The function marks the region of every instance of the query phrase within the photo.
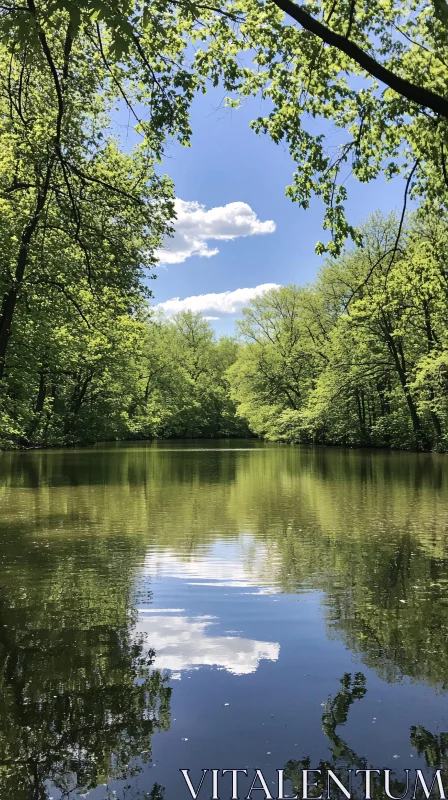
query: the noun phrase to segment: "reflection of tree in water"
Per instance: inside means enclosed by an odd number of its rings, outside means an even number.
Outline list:
[[[132,778],[140,768],[133,760],[139,755],[146,762],[150,757],[151,736],[156,729],[168,729],[170,692],[159,672],[150,669],[154,655],[133,634],[131,625],[117,629],[105,624],[92,629],[59,631],[53,636],[51,629],[24,631],[0,628],[0,796],[17,800],[45,800],[49,795],[49,781],[65,796],[80,790],[85,791],[114,779]],[[58,670],[52,670],[53,657],[57,659]],[[157,786],[153,799],[161,797]]]
[[[442,732],[437,736],[429,732],[423,726],[420,725],[411,727],[411,744],[417,751],[420,756],[424,756],[427,765],[440,767],[446,769],[448,766],[448,732]]]
[[[333,700],[328,699],[322,718],[323,730],[330,742],[334,759],[343,759],[348,763],[354,764],[358,763],[359,759],[356,755],[336,733],[336,729],[339,725],[343,725],[347,720],[348,712],[354,701],[363,697],[367,691],[365,685],[365,678],[363,674],[359,672],[355,674],[353,681],[350,674],[346,673],[341,680],[342,688],[336,695]]]
[[[161,799],[161,787],[155,786],[152,794],[138,793],[138,774],[144,762],[151,760],[151,736],[157,730],[168,730],[170,723],[170,690],[160,672],[152,669],[154,654],[136,633],[133,591],[136,559],[141,556],[135,543],[117,535],[111,545],[105,537],[89,535],[77,538],[58,537],[45,547],[45,540],[33,549],[24,536],[14,545],[13,536],[4,538],[3,563],[0,582],[0,800],[47,800],[50,796],[71,798],[102,784],[106,798],[110,780],[122,780],[129,784],[120,787],[123,797]],[[20,569],[16,569],[17,549],[21,545]]]
[[[290,780],[295,794],[302,794],[302,770],[319,769],[324,777],[329,769],[335,772],[345,786],[349,786],[349,769],[373,769],[366,759],[357,755],[336,732],[337,727],[347,722],[348,712],[355,701],[363,698],[366,693],[365,676],[359,672],[352,677],[350,673],[345,673],[340,681],[341,688],[334,698],[327,701],[322,717],[322,726],[329,742],[331,757],[327,760],[322,760],[315,766],[311,764],[311,759],[307,756],[300,760],[291,760],[286,763],[284,774],[285,780]],[[410,740],[411,746],[415,748],[420,756],[424,756],[427,767],[447,768],[448,764],[448,733],[444,732],[436,736],[422,726],[411,726]],[[390,775],[390,790],[393,796],[399,798],[406,793],[406,782]],[[380,793],[374,790],[373,797],[387,797],[382,786]],[[357,791],[354,786],[350,794],[354,799],[357,795]],[[359,796],[365,798],[365,792],[360,791]],[[334,786],[334,795],[339,794]]]

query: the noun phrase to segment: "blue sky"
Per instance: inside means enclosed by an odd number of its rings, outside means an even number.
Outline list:
[[[204,240],[204,248],[220,250],[210,258],[192,254],[180,263],[168,263],[156,269],[157,279],[150,282],[155,304],[163,304],[175,298],[182,300],[211,293],[219,294],[269,284],[302,284],[313,280],[321,260],[314,252],[316,241],[328,238],[322,227],[324,209],[320,200],[315,199],[308,210],[303,210],[285,196],[285,188],[292,180],[294,166],[285,146],[274,144],[267,136],[255,134],[249,127],[250,121],[262,112],[259,100],[253,99],[236,111],[220,107],[225,94],[217,88],[206,95],[197,96],[192,109],[192,144],[189,149],[173,143],[164,162],[164,169],[174,181],[177,198],[189,203],[195,201],[204,206],[206,211],[238,202],[247,204],[253,213],[248,228],[274,228],[267,221],[275,223],[275,232],[253,234],[231,240]],[[350,221],[357,224],[378,208],[386,213],[395,208],[401,209],[404,187],[402,178],[387,183],[382,179],[366,185],[349,178],[346,185],[349,191],[348,214]],[[203,314],[220,318],[211,322],[218,334],[232,332],[243,295],[235,295],[237,313],[224,313],[218,297],[215,309],[204,309]],[[201,214],[208,232],[225,212],[215,212],[214,221]],[[202,308],[204,303],[197,299],[189,304],[195,308]],[[200,218],[193,235],[202,235]],[[176,304],[162,307],[166,313],[175,310]],[[337,131],[330,144],[338,145]]]

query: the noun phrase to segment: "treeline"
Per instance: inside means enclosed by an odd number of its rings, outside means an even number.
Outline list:
[[[238,404],[238,411],[256,434],[267,439],[332,444],[446,450],[448,439],[448,231],[441,210],[430,215],[417,211],[404,226],[394,217],[373,216],[361,232],[360,245],[337,259],[325,262],[314,285],[303,287],[291,286],[272,291],[252,302],[239,326],[247,343],[229,372],[233,397]]]
[[[244,420],[236,415],[236,405],[230,395],[226,371],[235,361],[240,346],[231,338],[216,339],[210,324],[199,315],[185,311],[168,320],[155,314],[139,319],[126,313],[115,319],[115,325],[101,328],[101,318],[93,331],[87,328],[76,336],[63,320],[54,327],[47,341],[42,342],[47,358],[39,361],[39,369],[33,374],[19,364],[16,373],[16,396],[2,431],[2,446],[40,446],[94,442],[100,440],[142,438],[247,436],[250,430]],[[72,321],[80,327],[83,320]]]
[[[437,3],[423,15],[403,14],[403,4],[368,6],[353,19],[351,7],[322,0],[313,11],[328,20],[333,44],[317,62],[315,48],[326,26],[313,33],[308,13],[284,17],[278,5],[249,0],[214,7],[184,0],[122,4],[97,0],[18,3],[4,0],[0,14],[0,448],[60,444],[135,436],[241,435],[249,430],[268,439],[446,449],[446,233],[438,218],[445,215],[448,185],[446,151],[448,107],[440,88],[439,64],[447,62],[446,11]],[[415,217],[406,232],[394,221],[376,221],[364,235],[364,245],[325,266],[314,287],[284,289],[254,303],[244,317],[242,350],[232,341],[217,342],[199,319],[187,322],[203,331],[205,368],[195,366],[196,343],[186,345],[185,319],[169,324],[148,316],[147,278],[166,235],[172,232],[174,187],[156,168],[170,141],[191,142],[190,107],[195,95],[221,82],[231,108],[253,95],[273,103],[269,114],[253,121],[252,129],[286,145],[297,168],[286,194],[306,209],[313,194],[325,201],[324,228],[332,235],[326,244],[318,243],[317,251],[339,257],[348,236],[357,242],[357,232],[345,217],[345,165],[363,182],[401,174],[406,177],[404,197],[419,197],[427,214]],[[347,38],[378,59],[389,90],[379,91],[375,80],[332,34],[347,29]],[[139,144],[129,152],[112,132],[121,128],[113,110],[125,108]],[[344,134],[335,153],[324,137],[328,119]],[[385,31],[383,39],[370,42],[372,30]],[[400,31],[400,42],[390,37],[389,30]]]
[[[208,320],[187,310],[167,319],[150,309],[138,284],[134,291],[134,302],[126,307],[124,290],[87,290],[80,279],[71,289],[55,290],[22,299],[1,390],[3,405],[0,438],[2,447],[28,447],[136,438],[256,436],[279,441],[446,451],[448,447],[448,231],[440,215],[415,212],[403,226],[393,217],[374,216],[360,232],[360,246],[324,263],[313,285],[281,287],[255,299],[244,311],[237,336],[217,339]]]
[[[350,123],[354,141],[332,163],[324,154],[321,136],[302,135],[301,116],[309,113],[342,122],[327,90],[337,74],[325,67],[310,96],[309,75],[316,59],[307,46],[308,32],[282,25],[273,6],[268,22],[275,48],[267,45],[265,7],[261,27],[257,2],[237,11],[251,21],[242,39],[219,9],[187,5],[132,4],[125,11],[110,3],[35,3],[18,6],[7,1],[0,12],[0,320],[0,448],[62,445],[106,439],[139,437],[256,435],[278,440],[445,450],[447,446],[447,272],[447,234],[443,222],[447,184],[442,127],[409,105],[405,114],[386,96],[347,94],[345,60],[337,69],[345,99],[343,129]],[[174,186],[155,169],[169,141],[190,142],[189,107],[196,93],[221,77],[233,104],[270,83],[267,93],[278,98],[272,115],[253,124],[256,130],[267,130],[276,142],[285,137],[299,167],[288,193],[305,208],[314,192],[326,201],[325,227],[331,227],[332,241],[319,249],[338,257],[324,266],[314,286],[284,288],[254,302],[245,313],[238,340],[216,340],[207,321],[188,313],[166,322],[149,311],[148,275],[166,235],[173,231]],[[352,148],[354,174],[368,181],[384,168],[387,178],[413,165],[404,192],[423,198],[425,209],[405,227],[396,220],[375,220],[364,230],[361,245],[339,257],[348,234],[358,237],[343,217],[344,188],[338,185],[339,167]],[[128,153],[113,134],[113,110],[125,104],[141,142]],[[422,30],[411,20],[408,32],[444,50],[439,25]],[[257,52],[255,73],[237,63],[237,53],[248,48]],[[395,163],[404,140],[410,162]],[[191,42],[203,43],[190,62]],[[282,65],[295,64],[289,76]],[[271,64],[263,77],[258,67]],[[297,92],[304,80],[308,91]]]

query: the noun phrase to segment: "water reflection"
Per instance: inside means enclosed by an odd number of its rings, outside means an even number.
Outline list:
[[[154,667],[154,654],[136,627],[136,617],[132,604],[132,584],[135,573],[134,550],[118,539],[110,553],[103,539],[63,538],[67,531],[62,527],[62,538],[52,541],[4,535],[2,552],[3,568],[0,575],[0,797],[6,800],[37,800],[70,796],[116,779],[134,778],[151,756],[151,739],[155,730],[169,730],[171,689],[164,678]],[[156,786],[155,798],[161,794]]]
[[[269,548],[250,534],[240,531],[237,541],[229,542],[220,540],[211,543],[206,547],[196,547],[188,552],[174,551],[168,547],[161,549],[151,549],[145,557],[144,572],[152,577],[187,580],[190,585],[247,588],[255,587],[268,591],[282,591],[278,583],[281,572],[281,560],[274,547]],[[272,581],[278,585],[271,586]]]
[[[394,689],[388,700],[404,715],[402,696],[410,703],[425,688],[430,718],[403,723],[395,716],[401,740],[424,760],[446,759],[446,735],[448,662],[448,473],[445,457],[267,446],[167,445],[113,446],[79,451],[0,454],[0,798],[23,800],[62,796],[80,786],[84,791],[128,775],[134,797],[139,789],[134,771],[141,769],[142,791],[152,793],[155,781],[142,762],[150,762],[154,741],[166,741],[176,768],[188,765],[176,749],[184,739],[170,721],[170,706],[187,703],[184,684],[188,684],[201,720],[194,731],[199,753],[187,751],[193,764],[206,746],[230,763],[232,739],[248,760],[272,753],[264,716],[247,722],[242,712],[221,722],[222,738],[214,744],[206,729],[205,714],[222,705],[225,691],[263,711],[275,694],[275,713],[285,729],[291,713],[301,714],[315,755],[330,747],[330,759],[361,764],[366,755],[338,732],[342,723],[363,735],[356,709],[368,704],[362,677],[349,678],[324,711],[323,732],[313,726],[320,713],[318,694],[340,677],[339,664],[356,659],[361,672]],[[380,734],[369,733],[365,746],[373,756],[380,751]],[[276,740],[290,747],[289,732],[276,728]],[[192,672],[191,679],[169,684],[165,672],[173,678]],[[430,726],[441,708],[439,729]],[[167,800],[177,796],[169,784]]]
[[[172,678],[180,678],[182,671],[194,669],[199,666],[212,666],[224,669],[235,675],[245,675],[255,672],[261,659],[276,661],[279,655],[280,645],[274,642],[264,642],[237,636],[212,636],[212,628],[215,618],[208,616],[187,617],[174,614],[148,614],[142,609],[136,629],[144,634],[156,653],[154,667],[163,670],[170,670]]]
[[[116,778],[123,779],[139,769],[136,763],[129,769],[136,757],[147,761],[151,754],[151,737],[156,729],[169,729],[170,690],[160,672],[152,670],[153,654],[146,651],[129,626],[111,627],[98,620],[96,625],[84,631],[71,628],[56,632],[48,628],[13,628],[2,623],[0,650],[1,681],[0,686],[0,763],[1,797],[43,800],[48,797],[48,782],[64,796],[76,790],[83,792]]]
[[[350,792],[351,798],[361,797],[365,798],[366,792],[361,779],[353,776],[354,769],[365,770],[377,770],[380,765],[371,763],[364,757],[348,746],[336,730],[346,724],[351,706],[365,696],[367,691],[365,675],[361,672],[352,675],[346,672],[340,681],[341,689],[333,698],[328,698],[322,717],[322,729],[327,738],[331,757],[312,765],[310,757],[306,756],[299,760],[289,760],[284,768],[284,778],[291,783],[294,793],[302,797],[304,792],[303,777],[303,770],[314,769],[319,770],[324,779],[330,769]],[[434,735],[422,725],[410,727],[410,745],[417,750],[418,754],[424,757],[426,767],[446,768],[448,751],[448,731]],[[414,773],[408,767],[408,774],[401,777],[398,770],[391,770],[386,791],[384,783],[373,777],[372,790],[374,796],[384,798],[392,796],[398,799],[405,797],[411,789],[412,796],[426,797],[421,782],[417,780],[417,791],[413,794],[416,783],[415,773],[409,779],[409,772]],[[427,779],[427,785],[431,784],[433,774]]]

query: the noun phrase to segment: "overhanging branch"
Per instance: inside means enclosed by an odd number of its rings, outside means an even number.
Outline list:
[[[296,4],[290,0],[273,0],[275,5],[298,22],[301,26],[321,39],[325,43],[338,49],[354,60],[364,70],[402,96],[415,103],[431,110],[442,117],[448,119],[448,99],[432,91],[419,86],[397,75],[377,61],[356,44],[344,36],[335,32],[313,17],[301,6]]]

